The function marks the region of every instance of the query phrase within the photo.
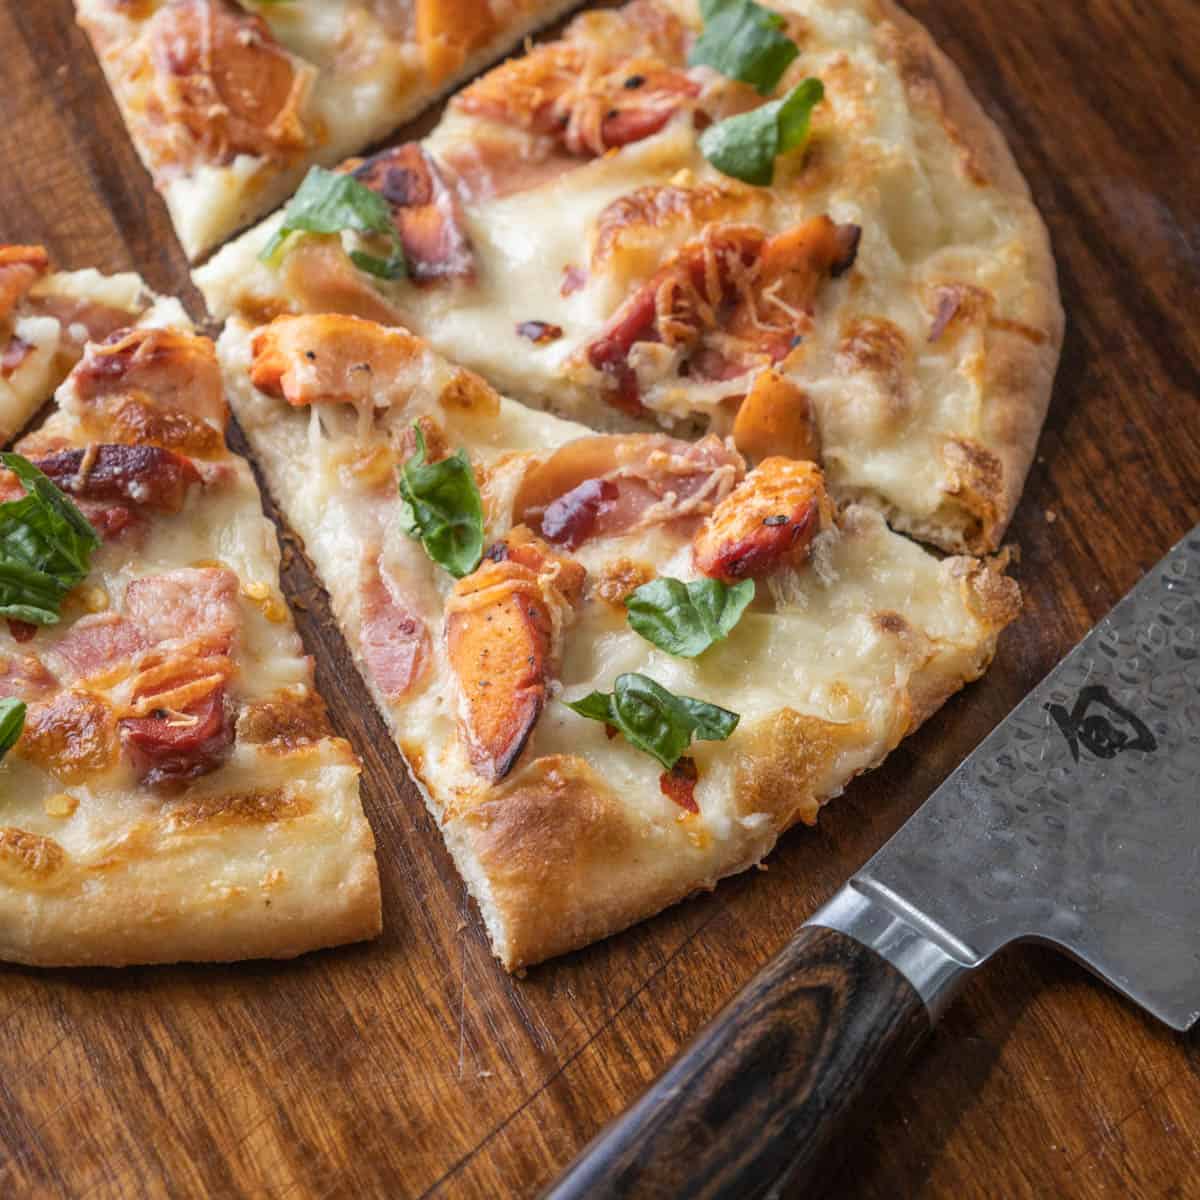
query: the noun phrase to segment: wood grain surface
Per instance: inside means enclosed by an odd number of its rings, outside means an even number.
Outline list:
[[[0,1195],[529,1196],[545,1185],[601,1125],[635,1099],[681,1047],[1200,514],[1200,2],[1186,0],[907,0],[947,50],[1010,139],[1054,234],[1069,322],[1062,370],[1037,460],[1012,530],[1028,607],[1003,640],[996,666],[824,813],[819,828],[790,834],[762,872],[751,872],[608,942],[512,979],[499,969],[441,843],[330,627],[320,591],[296,557],[285,580],[337,723],[367,761],[364,800],[378,836],[386,926],[380,941],[284,964],[55,972],[0,967]],[[831,1195],[854,1197],[1196,1196],[1200,1113],[1200,1040],[1173,1034],[1046,949],[1009,951],[968,986],[828,1185]],[[157,290],[178,292],[201,311],[161,203],[149,188],[67,0],[0,0],[0,240],[45,242],[61,266],[139,270]]]

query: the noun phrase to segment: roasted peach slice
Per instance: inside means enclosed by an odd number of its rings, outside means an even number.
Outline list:
[[[832,522],[833,510],[825,490],[822,472],[814,464],[773,456],[764,460],[718,505],[692,542],[695,567],[705,575],[732,583],[745,578],[760,578],[781,567],[802,565],[810,555],[813,537]]]
[[[754,461],[777,455],[792,459],[819,462],[821,451],[820,437],[811,400],[803,388],[777,371],[767,369],[760,374],[738,408],[733,428],[734,442],[740,452]]]
[[[348,315],[327,314],[279,317],[257,333],[252,344],[251,381],[256,388],[298,406],[319,402],[360,403],[392,384],[422,351],[422,342],[407,332]]]
[[[490,550],[477,570],[457,583],[447,603],[446,635],[449,660],[458,681],[460,696],[460,725],[471,762],[482,777],[490,781],[501,779],[511,770],[529,738],[543,708],[555,654],[555,609],[562,620],[581,593],[585,573],[581,565],[555,551],[520,527]]]
[[[428,74],[436,85],[461,69],[470,53],[485,44],[495,33],[495,18],[488,0],[415,0],[415,31]]]
[[[17,305],[32,286],[49,268],[49,260],[44,247],[25,245],[0,245],[0,321],[5,321],[11,316]]]

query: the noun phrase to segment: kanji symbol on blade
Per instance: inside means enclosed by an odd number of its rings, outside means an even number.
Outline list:
[[[1134,714],[1116,703],[1106,687],[1093,685],[1081,690],[1072,709],[1068,711],[1063,705],[1049,703],[1045,705],[1069,744],[1074,760],[1078,763],[1080,743],[1094,756],[1103,759],[1111,759],[1123,751],[1138,750],[1149,753],[1157,750],[1157,742],[1148,726]]]

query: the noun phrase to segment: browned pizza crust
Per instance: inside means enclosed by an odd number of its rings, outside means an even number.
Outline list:
[[[954,62],[940,49],[926,29],[893,0],[874,0],[878,21],[876,40],[881,54],[896,65],[914,109],[934,113],[952,142],[961,148],[961,169],[965,179],[1001,190],[1013,200],[1021,228],[1020,242],[1027,250],[1022,310],[988,326],[983,382],[985,405],[981,443],[965,438],[948,441],[942,454],[958,482],[957,502],[975,518],[974,530],[963,537],[961,548],[975,554],[996,550],[1019,500],[1045,418],[1061,351],[1065,324],[1049,233],[1003,134],[982,109]],[[948,529],[950,545],[957,540]]]

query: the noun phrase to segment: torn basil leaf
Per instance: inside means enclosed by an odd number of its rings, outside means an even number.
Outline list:
[[[260,260],[273,264],[277,263],[284,244],[293,233],[336,234],[346,230],[388,238],[391,245],[391,253],[385,258],[354,249],[348,256],[358,268],[380,278],[392,280],[403,277],[408,272],[403,247],[388,204],[382,197],[351,176],[313,166],[286,207],[282,225],[259,254]]]
[[[461,578],[475,570],[482,558],[484,535],[482,502],[470,462],[462,448],[452,456],[433,463],[426,462],[426,442],[420,426],[415,424],[416,450],[400,468],[399,489],[402,500],[401,523],[406,533],[420,541],[429,557],[456,577]]]
[[[699,142],[702,153],[713,166],[724,174],[756,186],[768,186],[773,182],[776,157],[799,148],[808,140],[813,109],[824,98],[824,87],[819,79],[809,78],[800,83],[785,96],[746,113],[731,117],[710,126],[701,134]]]
[[[690,658],[700,655],[716,641],[724,639],[736,625],[755,594],[755,581],[747,579],[731,586],[720,580],[707,578],[686,582],[663,576],[632,591],[626,600],[629,624],[644,639],[673,655]]]
[[[0,616],[42,626],[58,622],[63,598],[88,574],[91,553],[101,545],[96,532],[71,499],[27,459],[15,453],[0,453],[0,463],[17,476],[26,493],[21,498],[0,503]]]
[[[753,85],[762,96],[770,95],[799,52],[797,45],[782,32],[786,24],[783,17],[750,0],[700,0],[704,28],[689,54],[689,65],[708,65],[725,76]]]
[[[649,677],[634,672],[617,676],[612,693],[593,692],[579,701],[565,703],[580,715],[613,726],[634,746],[655,758],[667,770],[672,769],[688,748],[694,738],[705,740],[725,740],[733,733],[740,719],[738,714],[698,699],[675,695]]]
[[[8,698],[0,701],[0,761],[17,741],[23,729],[27,706],[20,700]]]

